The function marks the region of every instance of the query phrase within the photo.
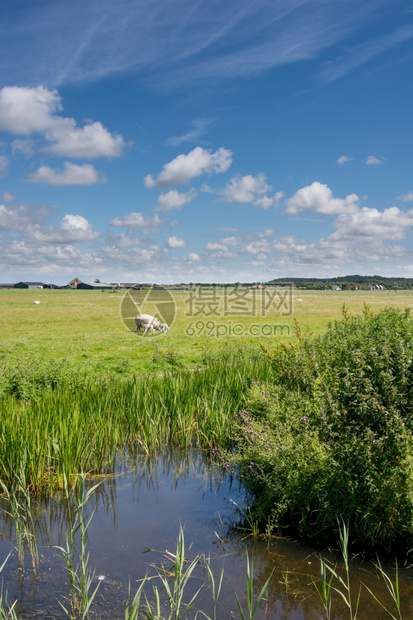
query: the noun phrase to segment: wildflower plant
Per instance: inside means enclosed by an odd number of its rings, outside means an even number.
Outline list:
[[[331,324],[325,334],[316,338],[307,337],[298,332],[298,343],[265,348],[273,369],[272,383],[256,383],[251,389],[244,409],[237,414],[234,436],[235,452],[225,457],[241,476],[254,498],[252,509],[254,516],[270,530],[281,529],[324,542],[338,536],[337,521],[342,518],[351,525],[352,541],[367,548],[405,546],[413,542],[413,324],[409,312],[390,308],[373,315],[367,306],[361,316],[350,316],[344,307],[342,320]]]

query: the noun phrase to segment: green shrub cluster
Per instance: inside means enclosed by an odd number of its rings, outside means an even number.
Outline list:
[[[342,320],[331,324],[325,334],[316,338],[304,337],[298,328],[298,343],[280,346],[266,351],[272,362],[274,377],[270,384],[256,384],[251,391],[247,406],[237,416],[235,455],[230,457],[254,497],[253,514],[271,531],[282,529],[322,542],[330,541],[337,532],[338,518],[350,523],[350,541],[366,548],[412,546],[413,539],[413,322],[408,312],[390,308],[373,315],[366,306],[362,315],[350,317],[344,307]]]
[[[40,398],[45,390],[54,390],[63,384],[72,388],[79,387],[85,383],[86,378],[85,374],[78,371],[65,360],[55,361],[54,360],[44,361],[40,359],[33,359],[29,362],[19,362],[9,363],[6,357],[2,362],[0,366],[0,395],[11,396],[17,399],[26,400]]]

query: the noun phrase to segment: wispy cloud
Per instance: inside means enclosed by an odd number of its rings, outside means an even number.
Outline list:
[[[94,80],[125,71],[135,71],[169,86],[199,80],[256,75],[270,68],[314,57],[370,23],[376,12],[391,4],[390,0],[348,0],[344,3],[327,3],[322,0],[257,0],[253,3],[246,0],[222,2],[218,0],[194,4],[192,0],[177,0],[173,3],[161,0],[155,3],[139,0],[84,0],[84,2],[58,3],[49,2],[28,4],[20,13],[2,11],[3,42],[0,46],[0,55],[7,55],[10,60],[0,66],[0,80],[4,83],[44,84],[50,86]],[[359,64],[410,36],[406,27],[369,46],[360,47],[361,56]],[[324,67],[320,75],[325,80],[335,79],[357,65],[357,55],[350,50],[349,55],[339,60],[335,68]]]
[[[393,32],[380,38],[370,40],[349,48],[345,54],[333,61],[329,61],[324,64],[318,75],[319,80],[325,83],[330,83],[342,77],[351,71],[368,62],[377,56],[413,38],[413,26],[407,25],[397,29]]]
[[[365,165],[373,166],[380,165],[386,161],[386,158],[382,156],[378,157],[374,155],[369,155],[364,161]]]
[[[343,165],[353,160],[354,158],[343,155],[337,159],[337,162],[339,165]]]
[[[205,132],[207,128],[212,122],[210,119],[199,119],[191,122],[192,129],[184,134],[180,136],[174,136],[166,140],[165,144],[168,146],[178,146],[185,142],[195,143],[199,143],[199,139]]]

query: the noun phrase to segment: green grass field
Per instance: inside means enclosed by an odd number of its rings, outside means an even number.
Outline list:
[[[293,292],[291,313],[285,312],[284,316],[275,310],[274,304],[262,312],[259,296],[253,299],[254,292],[250,291],[242,301],[244,305],[230,304],[224,308],[224,292],[217,293],[214,306],[200,303],[190,308],[189,291],[174,291],[173,296],[176,307],[176,316],[169,332],[161,335],[147,334],[144,338],[128,330],[122,320],[120,311],[124,292],[56,290],[0,290],[0,359],[9,364],[31,363],[66,360],[70,366],[98,373],[110,372],[127,373],[142,371],[158,372],[170,366],[194,367],[230,346],[245,348],[257,348],[262,341],[269,345],[277,339],[285,340],[294,337],[294,318],[314,334],[322,332],[330,321],[340,318],[342,306],[346,304],[350,313],[359,314],[367,302],[374,312],[387,306],[413,307],[413,291],[345,291],[341,292],[297,290]],[[152,309],[146,307],[141,310],[152,313]],[[37,305],[33,304],[34,299],[41,302]]]

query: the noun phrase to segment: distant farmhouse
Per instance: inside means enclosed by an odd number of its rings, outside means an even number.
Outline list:
[[[91,283],[87,283],[83,282],[78,278],[74,278],[63,288],[69,288],[82,290],[104,290],[127,289],[133,288],[137,289],[141,289],[141,285],[137,283],[106,283],[102,282],[98,279],[96,279]]]
[[[23,281],[15,284],[11,285],[12,288],[27,289],[56,289],[61,288],[57,285],[53,284],[48,284],[41,282],[33,282]]]

